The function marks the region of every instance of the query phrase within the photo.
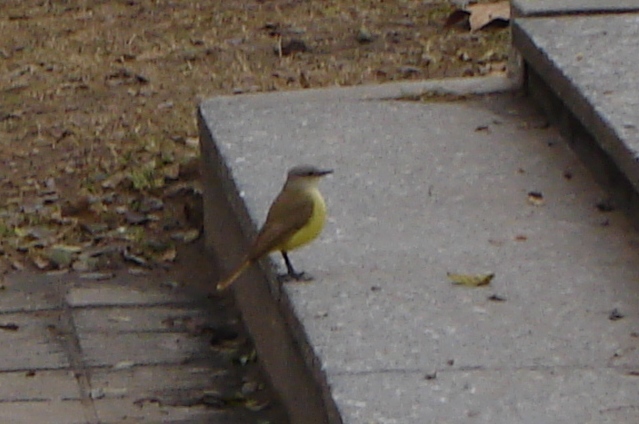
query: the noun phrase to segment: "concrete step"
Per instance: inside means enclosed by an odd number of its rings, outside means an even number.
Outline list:
[[[215,98],[201,104],[200,113],[207,243],[227,270],[239,261],[283,181],[286,169],[301,162],[335,168],[335,176],[322,182],[330,217],[321,239],[290,256],[296,265],[317,277],[312,283],[276,283],[274,260],[251,268],[232,288],[263,363],[289,411],[293,423],[400,423],[573,424],[578,422],[639,423],[636,371],[639,367],[638,236],[622,211],[605,208],[607,196],[557,132],[525,98],[512,93],[486,96],[435,96],[431,94],[459,90],[459,81],[435,81],[420,85],[394,85]],[[455,287],[447,279],[447,272],[496,274],[491,285],[480,288]],[[465,93],[506,88],[508,82],[482,79],[463,81]],[[423,102],[405,95],[419,90],[431,92]],[[544,201],[530,199],[530,192],[540,193]]]
[[[639,46],[636,41],[639,36],[639,2],[619,0],[607,2],[587,1],[552,1],[515,0],[514,5],[517,16],[513,24],[513,44],[526,62],[525,82],[527,90],[536,101],[542,105],[552,122],[558,125],[562,133],[592,170],[598,180],[614,192],[616,203],[627,210],[634,220],[639,222],[639,115],[639,85],[636,81],[639,67]]]

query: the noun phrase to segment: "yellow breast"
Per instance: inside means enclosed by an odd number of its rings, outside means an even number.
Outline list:
[[[286,251],[290,251],[298,248],[314,240],[320,234],[324,227],[326,216],[326,207],[324,199],[318,189],[315,188],[310,191],[314,205],[312,214],[307,224],[291,237],[279,246],[278,246],[277,250]]]

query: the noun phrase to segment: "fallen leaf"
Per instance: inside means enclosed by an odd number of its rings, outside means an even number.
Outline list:
[[[0,330],[11,331],[16,331],[20,328],[19,327],[17,324],[13,323],[9,323],[7,324],[0,324]]]
[[[356,35],[356,39],[358,43],[362,44],[366,44],[370,43],[374,40],[374,36],[373,35],[369,29],[362,25],[358,31]]]
[[[57,269],[65,268],[69,267],[75,259],[76,254],[80,252],[81,248],[76,246],[58,245],[53,245],[46,253],[46,257]]]
[[[496,302],[503,302],[507,299],[497,294],[492,294],[492,295],[488,297],[488,300]]]
[[[269,406],[270,402],[269,401],[259,402],[255,400],[251,399],[252,400],[247,400],[244,405],[245,408],[251,411],[256,412],[263,410]]]
[[[196,229],[190,229],[192,230],[180,231],[174,232],[171,236],[172,240],[180,241],[186,243],[190,243],[198,239],[200,235],[200,231]]]
[[[122,255],[125,260],[142,266],[147,265],[147,260],[144,258],[131,252],[129,248],[128,247],[122,250]]]
[[[23,271],[25,268],[25,266],[21,261],[15,260],[11,263],[12,268],[19,271]]]
[[[173,181],[178,179],[180,171],[180,164],[178,163],[175,163],[164,166],[161,171],[162,175],[168,180],[169,180]]]
[[[200,143],[199,141],[199,137],[186,137],[184,142],[186,146],[192,148],[192,149],[196,149],[199,148]]]
[[[469,5],[467,8],[470,12],[469,20],[471,31],[479,30],[496,21],[501,21],[507,23],[509,22],[511,13],[510,8],[510,1],[501,1],[495,3],[475,4]]]
[[[511,13],[509,1],[501,1],[493,3],[471,4],[452,12],[448,17],[444,25],[446,28],[468,19],[469,26],[471,31],[476,31],[486,27],[491,24],[506,25],[509,23]]]
[[[624,318],[625,315],[620,312],[617,308],[614,308],[610,313],[608,318],[612,321],[616,321],[621,319]]]
[[[541,206],[545,203],[543,195],[541,192],[532,191],[528,193],[528,202],[533,205],[536,206]]]
[[[494,277],[494,273],[484,274],[465,274],[447,273],[447,276],[452,283],[458,285],[463,285],[469,287],[477,287],[489,285]]]
[[[160,261],[165,262],[172,262],[176,259],[177,253],[177,249],[176,251],[175,247],[171,247],[163,252],[159,257]]]
[[[43,270],[47,269],[51,266],[51,262],[49,260],[38,255],[33,255],[32,260],[34,264],[38,269]]]

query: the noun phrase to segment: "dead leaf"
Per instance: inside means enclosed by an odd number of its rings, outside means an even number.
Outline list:
[[[32,256],[32,260],[34,264],[38,269],[43,270],[47,269],[51,266],[51,262],[49,260],[38,255]]]
[[[159,257],[160,261],[165,262],[172,262],[176,259],[177,253],[177,251],[173,246],[162,253]]]
[[[177,231],[170,235],[173,240],[184,242],[188,244],[198,239],[200,235],[200,231],[197,229],[191,229],[184,231]]]
[[[55,268],[61,269],[69,267],[73,262],[77,254],[81,252],[81,248],[77,246],[63,245],[53,245],[46,253],[46,257],[51,264],[55,266]]]
[[[620,312],[617,308],[614,308],[610,313],[608,318],[612,321],[616,321],[621,319],[624,318],[625,315]]]
[[[542,192],[532,191],[528,193],[528,202],[533,205],[536,206],[541,206],[545,203],[544,198]]]
[[[506,301],[506,298],[497,294],[492,294],[492,295],[488,297],[488,300],[496,302],[502,302]]]
[[[148,263],[146,259],[142,257],[131,252],[129,248],[128,247],[122,250],[122,255],[125,260],[136,264],[137,265],[145,266]]]
[[[25,266],[21,261],[15,260],[11,263],[12,268],[19,271],[23,271],[25,268]]]
[[[454,11],[449,15],[444,25],[446,28],[468,19],[469,26],[471,31],[476,31],[486,27],[491,24],[509,24],[511,12],[509,0],[492,3],[472,4]]]
[[[16,331],[20,328],[19,327],[17,324],[13,323],[9,323],[7,324],[0,324],[0,330],[11,331]]]
[[[270,401],[259,402],[256,400],[252,399],[245,401],[244,407],[249,410],[254,412],[258,412],[265,409],[266,408],[270,405]]]
[[[366,44],[370,43],[374,41],[374,37],[372,33],[369,29],[362,25],[358,31],[356,35],[356,39],[358,43],[362,44]]]
[[[484,274],[465,274],[447,273],[447,276],[452,283],[456,285],[463,285],[469,287],[477,287],[489,285],[494,277],[494,273]]]
[[[180,164],[178,163],[175,163],[164,166],[161,171],[162,175],[168,180],[174,181],[178,179],[180,171]]]
[[[479,30],[496,21],[510,22],[510,1],[502,1],[501,2],[469,5],[467,9],[470,13],[469,22],[471,31]]]
[[[200,145],[199,137],[186,137],[184,142],[186,146],[191,148],[194,149],[198,149]]]

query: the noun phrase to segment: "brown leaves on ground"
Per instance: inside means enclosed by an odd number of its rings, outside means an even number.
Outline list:
[[[241,0],[198,2],[176,2],[149,0],[87,2],[83,0],[52,2],[11,0],[2,3],[0,50],[0,183],[0,269],[31,267],[48,271],[73,269],[101,279],[120,263],[132,267],[169,266],[176,258],[176,246],[198,237],[200,227],[189,218],[200,216],[197,165],[198,147],[195,108],[199,100],[211,95],[374,83],[397,80],[484,75],[503,69],[509,44],[507,29],[471,34],[457,28],[443,29],[442,22],[454,9],[448,1],[375,1],[347,2],[343,0],[308,2]]]

